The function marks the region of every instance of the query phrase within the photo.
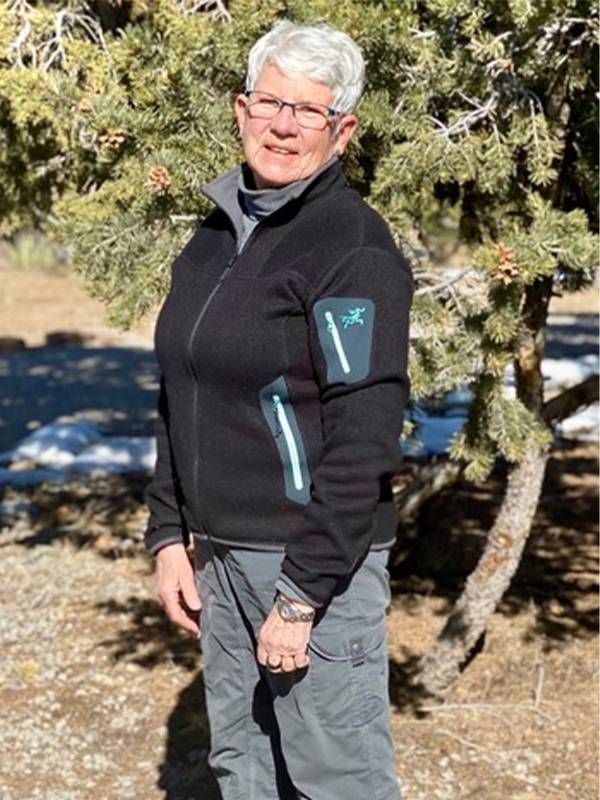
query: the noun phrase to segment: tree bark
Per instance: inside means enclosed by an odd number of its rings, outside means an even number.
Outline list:
[[[435,695],[441,695],[452,685],[459,675],[461,667],[485,630],[489,619],[499,603],[518,567],[539,500],[548,455],[532,447],[520,463],[514,467],[509,475],[505,497],[498,515],[489,535],[484,552],[476,567],[467,580],[465,587],[432,650],[422,659],[420,681],[427,691]]]
[[[573,414],[578,408],[589,405],[599,400],[599,374],[593,374],[584,381],[568,389],[545,403],[542,410],[542,416],[545,422],[550,425],[560,422]]]
[[[419,679],[425,689],[433,695],[443,695],[457,679],[471,652],[486,629],[488,622],[506,591],[518,567],[539,501],[548,455],[531,443],[522,461],[512,469],[508,477],[506,493],[496,520],[489,534],[484,551],[475,569],[467,580],[465,587],[432,650],[422,658]],[[542,360],[544,349],[544,332],[549,302],[552,292],[552,278],[544,278],[527,287],[524,302],[522,331],[515,358],[515,374],[518,397],[541,422],[544,403],[543,392]]]
[[[459,480],[464,470],[464,465],[445,459],[432,464],[426,464],[420,468],[408,486],[395,494],[394,499],[397,509],[399,523],[405,523],[414,521],[418,515],[419,509],[424,503],[443,490],[448,488]]]

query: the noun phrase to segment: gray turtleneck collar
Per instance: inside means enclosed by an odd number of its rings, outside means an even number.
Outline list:
[[[229,216],[236,232],[238,254],[242,250],[254,228],[263,220],[292,200],[300,196],[316,178],[330,166],[338,156],[334,156],[307,178],[292,182],[282,187],[261,189],[252,188],[248,186],[251,176],[246,165],[238,165],[202,188],[203,193]]]

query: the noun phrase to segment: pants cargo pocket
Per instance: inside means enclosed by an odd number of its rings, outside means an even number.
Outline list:
[[[335,631],[328,624],[327,629],[315,628],[309,646],[311,653],[311,663],[308,673],[316,709],[323,725],[334,727],[359,727],[367,724],[380,714],[387,713],[387,657],[385,615],[378,620],[372,620],[369,626],[357,622],[355,630]]]

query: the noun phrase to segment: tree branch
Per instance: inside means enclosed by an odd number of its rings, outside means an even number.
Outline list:
[[[581,407],[589,405],[599,400],[599,375],[595,374],[575,386],[571,387],[545,403],[542,409],[542,418],[549,426],[562,421],[570,416]]]

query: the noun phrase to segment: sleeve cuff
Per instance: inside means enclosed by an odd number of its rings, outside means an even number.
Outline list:
[[[319,608],[322,604],[317,601],[303,592],[290,578],[281,573],[275,585],[276,590],[284,594],[288,597],[294,600],[305,603],[315,608]]]
[[[151,555],[155,555],[161,549],[169,544],[180,543],[185,546],[186,542],[182,531],[171,528],[158,528],[146,532],[144,537],[145,545]]]

